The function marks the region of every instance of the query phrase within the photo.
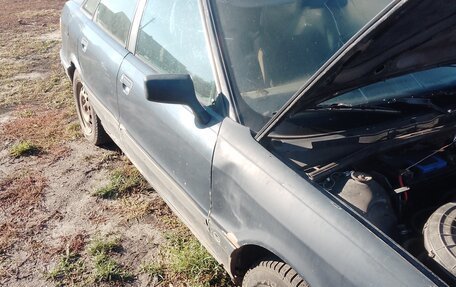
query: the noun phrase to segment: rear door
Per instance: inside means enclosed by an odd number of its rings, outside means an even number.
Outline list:
[[[144,8],[142,19],[138,25],[135,54],[127,55],[121,67],[117,82],[119,94],[120,126],[124,150],[167,201],[190,227],[194,233],[199,234],[200,240],[206,241],[200,237],[207,234],[206,220],[210,206],[211,162],[221,118],[211,106],[217,91],[202,19],[200,1],[196,0],[148,0]],[[190,74],[200,101],[212,115],[212,121],[205,126],[197,123],[191,110],[187,106],[151,102],[147,101],[144,86],[145,76],[156,74]],[[169,178],[174,184],[166,183]]]
[[[97,6],[96,1],[88,1],[84,6],[85,10],[89,14],[97,7],[93,15],[93,21],[87,21],[82,27],[82,35],[79,41],[78,55],[82,79],[90,93],[95,96],[93,105],[104,126],[114,139],[118,139],[118,113],[116,83],[118,71],[123,60],[128,53],[126,46],[135,13],[136,12],[137,0],[126,1],[124,0],[101,0]],[[92,5],[86,8],[88,2]]]

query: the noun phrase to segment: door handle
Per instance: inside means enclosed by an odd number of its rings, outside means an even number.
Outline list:
[[[131,79],[129,78],[124,74],[122,74],[120,78],[120,81],[122,85],[122,90],[125,95],[129,95],[131,89],[133,85],[133,83]]]
[[[88,40],[87,39],[83,37],[81,40],[81,44],[82,52],[84,52],[85,53],[87,49],[88,44]]]

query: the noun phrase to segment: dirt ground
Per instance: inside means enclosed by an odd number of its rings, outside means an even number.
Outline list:
[[[81,138],[69,82],[60,66],[58,54],[60,44],[59,15],[65,0],[0,0],[0,251],[0,286],[230,286],[226,275],[207,253],[175,218],[163,202],[114,145],[98,148],[90,145]]]

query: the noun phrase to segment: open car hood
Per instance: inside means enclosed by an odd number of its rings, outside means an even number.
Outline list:
[[[355,35],[329,60],[309,80],[275,115],[258,133],[256,138],[260,140],[289,115],[301,110],[315,106],[344,92],[393,77],[434,67],[456,63],[456,0],[396,0]]]

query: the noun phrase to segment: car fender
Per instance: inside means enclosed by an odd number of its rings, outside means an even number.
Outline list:
[[[381,239],[380,232],[366,222],[354,217],[346,207],[333,199],[325,192],[286,165],[261,145],[255,141],[249,129],[229,119],[225,119],[222,125],[215,151],[213,164],[212,203],[210,218],[213,230],[218,230],[233,248],[249,245],[256,245],[265,248],[289,264],[313,286],[377,286],[443,286],[440,280],[436,283],[432,281],[399,253],[400,248],[391,241]]]

